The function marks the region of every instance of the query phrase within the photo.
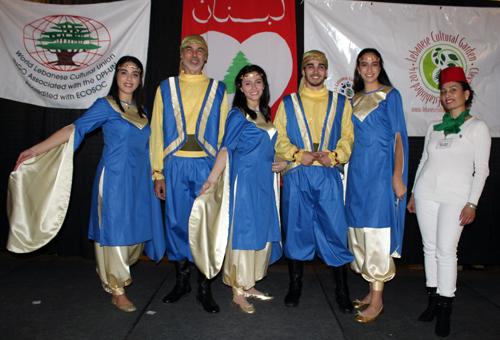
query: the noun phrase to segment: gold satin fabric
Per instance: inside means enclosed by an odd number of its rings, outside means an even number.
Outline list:
[[[358,92],[352,99],[353,107],[356,107],[355,116],[362,121],[373,111],[378,107],[380,102],[386,99],[387,94],[393,89],[389,86],[384,86],[383,88],[374,92],[367,94],[363,94],[362,92]]]
[[[68,142],[47,152],[25,161],[19,167],[17,171],[10,174],[8,186],[7,211],[10,226],[7,249],[16,253],[27,253],[38,249],[45,245],[57,235],[64,221],[69,203],[73,171],[74,131]]]
[[[260,250],[236,250],[232,249],[232,227],[231,230],[228,245],[226,249],[225,259],[223,267],[223,283],[232,287],[233,295],[243,295],[244,291],[253,288],[256,282],[262,280],[267,274],[271,253],[272,244],[268,242],[265,248]]]
[[[129,286],[132,282],[130,271],[130,267],[138,261],[144,249],[144,243],[141,243],[129,246],[118,246],[114,247],[108,246],[99,246],[101,245],[95,241],[94,246],[96,261],[96,270],[103,284],[113,291],[113,295],[120,295],[125,293],[124,287]]]
[[[229,195],[230,189],[229,170],[229,157],[227,157],[226,166],[217,183],[203,194],[197,197],[192,208],[189,221],[189,236],[191,252],[195,263],[197,267],[206,277],[210,279],[216,276],[222,267],[224,259],[227,243],[229,230]]]
[[[122,118],[128,121],[139,129],[142,130],[148,123],[148,118],[139,116],[137,106],[135,105],[128,105],[122,102],[122,106],[126,112],[122,112],[115,100],[110,95],[104,98],[106,98],[110,104],[113,109],[121,114]]]
[[[321,90],[317,91],[313,91],[305,87],[299,92],[313,144],[321,142],[321,136],[327,112],[329,91],[325,87]],[[283,101],[279,105],[274,124],[278,132],[278,136],[275,150],[280,157],[288,161],[292,161],[295,155],[296,163],[300,164],[300,160],[303,152],[303,150],[296,154],[298,147],[292,144],[287,135],[286,127],[287,123],[286,113]],[[340,164],[347,163],[351,155],[354,138],[354,130],[351,118],[352,110],[350,103],[346,100],[343,110],[343,117],[341,123],[341,137],[338,142],[334,151],[337,152],[337,158]],[[334,165],[335,158],[332,152],[329,157]],[[315,161],[312,165],[322,166],[319,162]],[[303,136],[307,132],[302,131],[305,127],[300,129]],[[333,108],[333,113],[332,118],[334,118],[335,112],[335,108]]]
[[[179,85],[186,124],[186,133],[193,136],[196,132],[196,125],[199,115],[207,90],[210,80],[202,71],[202,75],[186,75],[182,70],[179,76]],[[155,97],[151,124],[150,151],[151,164],[153,171],[162,171],[164,166],[165,150],[163,132],[163,113],[164,107],[160,87],[158,87]],[[221,107],[218,141],[218,147],[222,143],[222,139],[224,134],[225,122],[229,111],[228,108],[227,94],[225,92]],[[174,155],[181,157],[208,157],[204,151],[190,151],[178,150]],[[152,177],[153,180],[164,179],[164,175],[155,172]]]
[[[96,260],[96,270],[103,284],[111,290],[113,295],[121,295],[125,293],[124,287],[129,286],[132,282],[130,271],[130,267],[138,261],[144,249],[144,243],[127,246],[100,246],[100,243],[94,241],[94,248]],[[102,169],[99,184],[98,204],[99,230],[101,226],[102,210],[103,184],[104,180],[105,168]]]
[[[372,289],[379,291],[383,290],[384,282],[390,281],[395,275],[395,265],[390,253],[390,228],[358,228],[348,227],[348,243],[349,249],[353,254],[355,258],[350,267],[357,273],[362,275],[365,280],[372,283]]]

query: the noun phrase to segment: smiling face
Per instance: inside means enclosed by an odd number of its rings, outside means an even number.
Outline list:
[[[307,64],[306,64],[302,71],[302,76],[303,74],[305,80],[305,84],[309,89],[314,90],[320,90],[323,88],[323,84],[327,76],[327,69],[324,63],[317,60],[312,60]]]
[[[441,90],[441,99],[443,104],[448,112],[455,118],[462,112],[466,110],[466,102],[470,95],[470,90],[463,90],[462,85],[458,82],[452,81],[446,83],[442,85]]]
[[[183,63],[185,67],[185,73],[190,75],[201,74],[201,71],[206,61],[206,52],[202,45],[198,44],[190,44],[182,50],[181,57]]]
[[[132,96],[134,92],[137,88],[141,81],[141,71],[138,67],[134,62],[129,61],[119,66],[120,68],[117,72],[117,83],[119,90],[119,99],[129,103],[132,101]]]
[[[248,107],[255,110],[259,108],[260,99],[263,93],[265,85],[261,75],[258,72],[254,71],[244,75],[242,81],[240,89],[244,94],[247,99],[247,103]]]
[[[379,75],[382,69],[380,61],[377,55],[371,51],[360,56],[361,61],[360,59],[357,69],[363,80],[365,84],[365,88],[371,85],[377,88],[381,86],[380,82],[378,80]]]

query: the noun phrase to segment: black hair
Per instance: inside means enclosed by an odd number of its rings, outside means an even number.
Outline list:
[[[257,117],[257,114],[252,110],[248,108],[247,101],[245,94],[241,91],[242,81],[242,77],[246,74],[253,72],[259,73],[262,77],[264,85],[264,89],[261,97],[259,103],[259,109],[268,123],[271,119],[271,110],[269,106],[270,96],[269,83],[268,85],[267,76],[265,72],[262,68],[257,65],[247,65],[241,69],[235,79],[236,90],[232,106],[239,108],[244,114],[248,114],[254,121]]]
[[[468,90],[470,92],[470,96],[468,98],[465,103],[466,108],[468,109],[471,107],[474,96],[474,92],[468,82],[458,81],[460,84],[464,92]],[[443,84],[442,85],[441,77],[441,73],[439,76],[439,89],[441,89]]]
[[[140,78],[139,85],[133,93],[133,99],[137,107],[138,113],[140,117],[146,117],[146,115],[143,108],[143,104],[145,100],[144,95],[143,77],[144,69],[142,63],[136,58],[132,56],[122,56],[118,61],[116,65],[112,83],[108,96],[112,96],[122,112],[125,112],[121,103],[119,96],[119,89],[117,81],[118,71],[119,73],[118,67],[128,62],[133,62],[140,70]]]
[[[377,80],[383,85],[389,86],[393,87],[385,70],[383,60],[381,55],[376,49],[372,48],[366,48],[360,51],[356,59],[356,67],[354,73],[354,81],[353,90],[355,94],[364,90],[364,83],[363,79],[358,71],[358,66],[359,68],[360,63],[359,59],[365,54],[370,52],[375,54],[380,60],[379,65],[380,63],[381,70]]]

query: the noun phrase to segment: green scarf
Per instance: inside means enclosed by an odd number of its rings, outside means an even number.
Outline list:
[[[449,112],[445,113],[442,123],[434,125],[434,131],[440,131],[444,130],[444,132],[446,135],[459,133],[461,131],[460,126],[465,122],[465,118],[471,115],[469,113],[469,108],[467,110],[461,113],[456,119],[452,118]]]

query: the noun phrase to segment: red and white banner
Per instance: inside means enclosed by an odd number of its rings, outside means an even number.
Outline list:
[[[130,55],[137,57],[146,68],[149,33],[150,11],[150,0],[131,0],[89,5],[52,5],[14,0],[0,0],[0,59],[2,63],[0,74],[2,81],[0,88],[0,97],[7,99],[46,107],[65,108],[87,108],[98,98],[108,94],[111,84],[115,66],[121,56]]]
[[[329,77],[326,83],[329,89],[352,95],[352,84],[357,54],[364,48],[370,47],[375,48],[382,54],[387,72],[393,85],[401,92],[409,136],[423,136],[430,121],[442,117],[444,111],[441,105],[437,77],[440,70],[449,66],[460,66],[465,70],[466,76],[476,94],[470,114],[486,121],[493,137],[500,137],[500,98],[498,91],[500,84],[500,8],[451,7],[326,0],[305,0],[305,26],[304,30],[305,50],[318,49],[325,52],[329,60]]]
[[[182,37],[192,34],[202,35],[207,41],[209,52],[208,60],[204,70],[209,77],[223,81],[226,85],[231,104],[234,91],[234,78],[244,65],[256,64],[262,67],[267,74],[271,92],[271,102],[273,117],[282,96],[297,91],[295,9],[295,0],[264,0],[248,2],[242,2],[238,0],[184,0]]]

